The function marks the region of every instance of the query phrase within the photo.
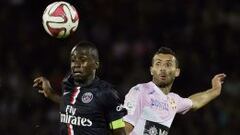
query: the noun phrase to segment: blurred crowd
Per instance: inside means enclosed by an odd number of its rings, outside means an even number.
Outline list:
[[[0,42],[0,135],[54,135],[58,134],[59,118],[58,105],[45,98],[36,89],[32,88],[32,82],[35,77],[42,76],[46,76],[51,82],[57,93],[61,94],[61,81],[65,75],[69,70],[69,56],[71,48],[77,43],[82,40],[87,40],[96,44],[100,52],[100,56],[101,66],[98,74],[101,78],[114,84],[123,98],[130,88],[138,83],[150,81],[149,67],[151,64],[151,59],[155,51],[162,46],[166,46],[171,48],[176,51],[180,62],[181,72],[181,76],[175,80],[173,91],[184,97],[187,97],[194,93],[207,89],[211,87],[211,79],[216,73],[225,72],[227,76],[221,96],[199,111],[189,113],[185,115],[177,115],[169,134],[174,135],[238,135],[240,127],[240,59],[240,1],[238,0],[186,0],[182,1],[176,0],[72,0],[67,1],[76,7],[80,15],[80,23],[77,32],[70,37],[65,39],[56,39],[51,37],[44,31],[41,18],[45,7],[53,1],[47,0],[43,1],[21,0],[0,1],[0,24],[1,22]]]

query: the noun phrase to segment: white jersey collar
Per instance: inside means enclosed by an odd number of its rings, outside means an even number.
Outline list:
[[[150,81],[149,84],[150,85],[153,87],[156,92],[162,95],[168,96],[164,93],[163,92],[154,82]]]

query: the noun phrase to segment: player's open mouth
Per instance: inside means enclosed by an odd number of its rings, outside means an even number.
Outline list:
[[[74,75],[81,75],[83,73],[75,72],[74,71]]]
[[[73,71],[73,74],[76,75],[82,75],[83,72],[79,71]]]
[[[165,80],[167,78],[165,77],[167,76],[163,75],[158,76],[161,78],[159,79]]]

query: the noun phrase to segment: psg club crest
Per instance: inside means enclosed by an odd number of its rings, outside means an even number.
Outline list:
[[[84,93],[82,97],[82,101],[83,103],[87,103],[91,102],[93,98],[93,94],[91,92],[88,92]]]

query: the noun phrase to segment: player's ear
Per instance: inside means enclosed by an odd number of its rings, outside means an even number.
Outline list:
[[[150,70],[151,75],[153,75],[153,67],[151,65]]]
[[[180,74],[180,68],[176,68],[175,77],[178,77]]]
[[[98,61],[96,63],[95,61],[96,69],[98,69],[100,65],[100,63]]]

